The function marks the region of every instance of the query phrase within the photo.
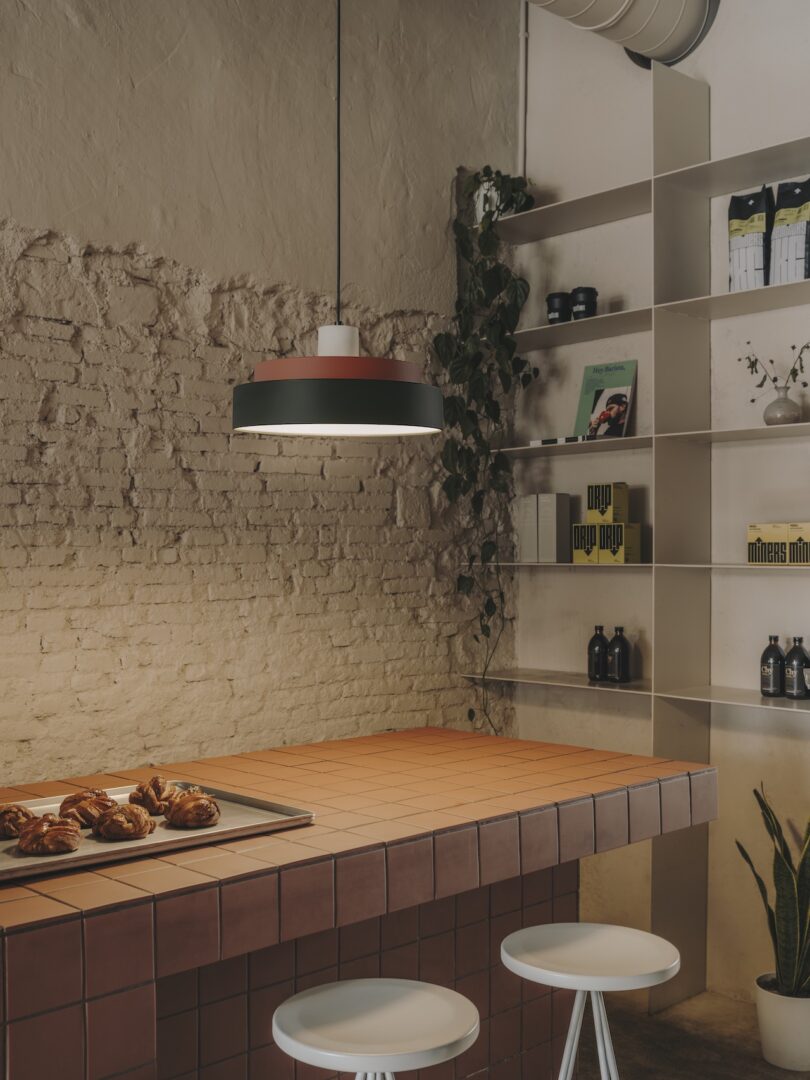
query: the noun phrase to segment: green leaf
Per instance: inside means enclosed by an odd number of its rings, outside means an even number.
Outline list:
[[[486,494],[485,491],[479,489],[474,494],[471,501],[471,508],[476,517],[480,517],[482,513]]]
[[[758,888],[765,909],[774,951],[775,961],[777,965],[777,978],[779,978],[778,963],[778,952],[774,910],[770,906],[766,885],[757,871],[747,851],[739,841],[734,841],[741,855],[751,870]]]
[[[481,255],[487,257],[491,257],[497,254],[499,247],[499,240],[497,234],[491,229],[486,229],[482,228],[479,232],[478,241],[478,249]]]
[[[496,553],[497,549],[496,543],[492,540],[487,540],[482,544],[480,556],[482,564],[487,565],[492,559]]]
[[[448,438],[443,445],[441,456],[441,460],[444,467],[449,473],[457,473],[459,466],[459,461],[460,445],[454,438]]]
[[[487,597],[484,606],[484,613],[488,618],[492,618],[497,613],[497,607],[494,601],[491,597]]]
[[[457,591],[462,594],[469,596],[471,593],[475,583],[474,578],[467,575],[459,575],[457,579]]]

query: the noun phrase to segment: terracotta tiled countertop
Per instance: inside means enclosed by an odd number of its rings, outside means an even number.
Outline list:
[[[74,1075],[94,1080],[122,1074],[144,1059],[144,1039],[154,1055],[155,981],[300,939],[535,874],[598,852],[709,821],[717,815],[717,776],[711,766],[560,745],[425,728],[20,786],[0,791],[3,802],[64,793],[87,786],[117,786],[155,774],[272,798],[316,811],[315,824],[265,836],[197,848],[100,867],[96,871],[59,874],[0,888],[0,923],[4,946],[7,1061],[20,1063],[10,1080],[27,1080],[47,1065],[41,1048],[75,1040],[82,1063]]]

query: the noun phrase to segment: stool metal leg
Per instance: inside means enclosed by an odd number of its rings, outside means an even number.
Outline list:
[[[598,993],[592,991],[590,993],[600,1071],[601,1080],[611,1080],[610,1074],[608,1068],[601,1014],[598,1001]]]
[[[603,1038],[610,1079],[611,1080],[620,1080],[608,1022],[603,994],[600,991],[597,995],[602,1025]]]
[[[571,1017],[558,1080],[572,1080],[578,1047],[587,995],[586,991],[577,991]]]

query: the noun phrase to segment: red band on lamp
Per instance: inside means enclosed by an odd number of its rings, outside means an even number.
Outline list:
[[[418,365],[409,361],[402,361],[389,358],[361,356],[308,356],[266,359],[254,367],[254,381],[296,380],[311,379],[346,379],[396,381],[419,383],[423,381],[422,373]]]

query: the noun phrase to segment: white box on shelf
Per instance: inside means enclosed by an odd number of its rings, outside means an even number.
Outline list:
[[[561,493],[555,494],[541,494],[537,496],[538,504],[538,561],[542,563],[571,562],[570,495]]]
[[[520,562],[538,562],[538,497],[535,493],[514,499],[514,520],[516,540],[516,559]]]

